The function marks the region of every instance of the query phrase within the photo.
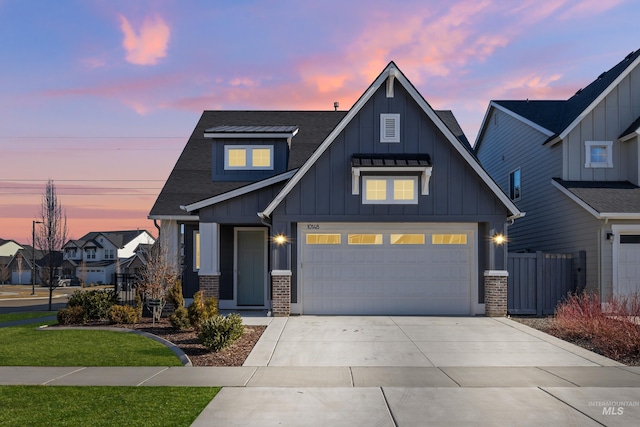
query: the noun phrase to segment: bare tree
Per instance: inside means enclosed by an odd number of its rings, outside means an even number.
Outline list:
[[[21,286],[22,282],[23,262],[23,257],[22,253],[18,253],[17,256],[18,279],[18,281]]]
[[[78,268],[78,275],[77,275],[80,282],[82,288],[85,288],[88,275],[86,260],[83,258]]]
[[[166,301],[166,297],[168,292],[179,277],[179,270],[176,262],[173,262],[168,256],[168,240],[162,232],[157,241],[146,254],[146,263],[141,269],[140,273],[139,288],[144,296],[147,307],[151,309],[153,313],[153,320],[159,320]]]
[[[58,281],[55,276],[57,271],[62,263],[62,258],[60,252],[67,239],[67,235],[66,214],[58,199],[54,182],[50,178],[46,185],[40,209],[39,219],[42,223],[35,237],[34,248],[41,250],[44,256],[44,269],[46,277],[42,277],[44,285],[49,288],[49,310],[52,310],[52,297],[54,289],[58,287]]]
[[[9,280],[11,276],[11,272],[8,266],[8,264],[3,264],[1,265],[0,266],[0,283],[3,284]]]

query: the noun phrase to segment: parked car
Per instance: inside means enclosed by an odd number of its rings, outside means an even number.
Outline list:
[[[59,287],[78,286],[80,285],[80,282],[78,278],[74,276],[63,276],[58,279],[58,285]]]

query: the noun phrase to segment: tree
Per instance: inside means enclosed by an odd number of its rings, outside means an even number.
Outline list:
[[[159,238],[146,254],[146,264],[141,268],[140,275],[139,286],[140,292],[144,295],[146,304],[148,308],[152,309],[153,317],[153,321],[158,320],[166,303],[166,298],[169,291],[174,285],[179,276],[179,269],[176,262],[169,258],[168,241],[165,233],[161,232]]]
[[[3,264],[1,265],[0,266],[0,283],[3,284],[8,281],[11,277],[11,272],[8,266],[8,264]]]
[[[58,280],[56,280],[56,272],[62,264],[61,250],[67,239],[67,233],[66,214],[58,199],[54,182],[51,179],[47,182],[43,196],[38,219],[42,223],[35,236],[34,249],[37,247],[42,253],[44,257],[43,280],[43,284],[49,288],[49,310],[52,310],[52,297],[54,289],[58,287]]]
[[[22,253],[18,253],[17,256],[18,279],[18,281],[21,286],[22,282],[23,262],[23,257]]]

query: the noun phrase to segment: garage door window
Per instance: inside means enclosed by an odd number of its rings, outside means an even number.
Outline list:
[[[390,234],[390,243],[393,245],[425,245],[425,238],[424,234]]]
[[[337,245],[341,244],[341,234],[306,234],[306,244],[311,245]]]
[[[467,245],[467,234],[432,234],[432,244],[437,245]]]
[[[623,244],[640,244],[640,235],[620,235],[620,243]]]
[[[348,234],[348,245],[382,245],[383,241],[382,234]]]

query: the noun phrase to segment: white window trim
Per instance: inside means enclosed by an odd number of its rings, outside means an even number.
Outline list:
[[[395,113],[391,114],[384,113],[380,115],[380,143],[400,143],[400,114]],[[393,136],[391,137],[385,137],[386,133],[387,126],[387,119],[392,119],[394,123]]]
[[[508,194],[509,198],[513,201],[517,201],[521,199],[522,195],[522,172],[521,167],[518,167],[510,172],[508,178],[509,189]],[[519,171],[520,178],[519,193],[518,197],[511,197],[512,195],[512,190],[514,190],[512,187],[512,181],[511,176],[518,171]]]
[[[585,141],[585,168],[612,168],[613,166],[612,151],[613,141]],[[591,162],[591,147],[604,147],[606,151],[607,161],[605,162]]]
[[[391,204],[395,205],[414,204],[418,204],[418,180],[417,176],[384,176],[369,175],[362,177],[363,181],[362,204]],[[394,200],[394,180],[404,180],[412,180],[414,183],[414,195],[412,200]],[[386,181],[386,198],[383,200],[368,200],[366,197],[366,188],[368,180],[382,180]]]
[[[414,172],[420,172],[421,180],[421,195],[429,195],[429,183],[432,172],[432,166],[389,167],[372,167],[367,166],[363,167],[352,167],[352,195],[360,195],[360,180],[361,172],[369,173],[370,172],[389,172],[393,173]]]
[[[274,170],[274,147],[271,145],[224,145],[224,170]],[[253,149],[269,149],[270,155],[270,166],[260,166],[258,167],[252,166]],[[229,166],[228,162],[230,149],[244,149],[246,153],[246,166]]]
[[[193,230],[192,239],[193,250],[192,251],[193,256],[192,269],[193,272],[199,272],[201,266],[202,254],[202,243],[200,234],[200,230]],[[200,257],[200,265],[198,265],[197,255],[199,251]]]

